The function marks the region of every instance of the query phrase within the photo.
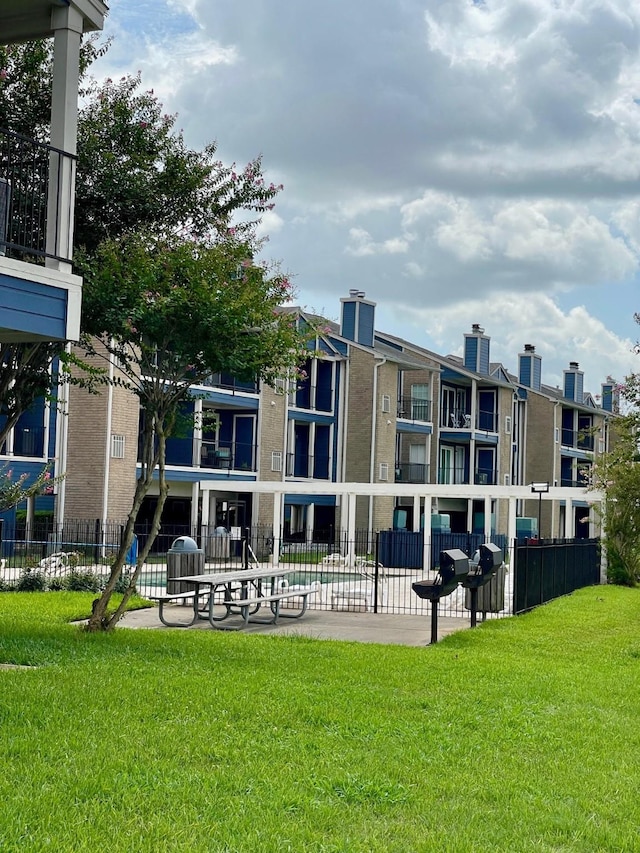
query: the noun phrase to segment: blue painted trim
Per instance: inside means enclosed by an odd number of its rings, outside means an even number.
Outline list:
[[[329,495],[314,495],[292,494],[285,494],[284,500],[285,504],[302,505],[309,505],[313,504],[321,506],[335,506],[336,504],[335,496]]]
[[[319,414],[313,411],[305,410],[289,410],[288,415],[288,421],[294,421],[327,425],[335,423],[337,417],[330,415]]]
[[[396,427],[396,431],[399,433],[416,433],[418,434],[429,435],[433,433],[432,425],[426,424],[411,423],[411,424],[397,422]]]
[[[67,339],[67,313],[68,293],[66,289],[31,281],[0,273],[0,325],[5,328],[30,334],[46,336],[52,339]]]
[[[191,390],[192,396],[203,399],[205,401],[232,407],[242,410],[258,411],[259,406],[259,401],[258,397],[246,396],[239,396],[236,394],[225,393],[221,391],[209,390],[199,388]]]

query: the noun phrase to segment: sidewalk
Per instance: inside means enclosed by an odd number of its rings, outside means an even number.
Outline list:
[[[430,643],[431,633],[430,616],[414,616],[398,614],[376,614],[368,612],[354,612],[323,610],[308,610],[300,620],[281,619],[277,625],[250,624],[242,633],[247,634],[267,634],[310,637],[317,639],[329,639],[360,642],[417,646],[425,646]],[[163,626],[158,617],[157,607],[128,612],[119,623],[121,627],[172,630]],[[438,623],[438,640],[455,631],[470,628],[469,617],[440,617]],[[192,613],[191,607],[177,605],[164,608],[170,618],[179,621],[184,613],[184,621],[188,622]],[[188,630],[213,630],[207,620],[203,621]]]

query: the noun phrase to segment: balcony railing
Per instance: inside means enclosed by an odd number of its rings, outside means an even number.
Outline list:
[[[483,468],[477,468],[474,473],[474,483],[478,485],[496,485],[497,483],[498,472],[496,470]]]
[[[468,484],[468,476],[464,467],[459,468],[441,468],[438,473],[438,484]]]
[[[498,416],[496,412],[492,410],[478,410],[476,421],[476,428],[482,431],[494,433],[498,431]]]
[[[33,427],[25,428],[15,427],[13,433],[13,445],[12,456],[18,456],[36,458],[42,459],[45,455],[44,448],[45,431],[44,427]],[[7,442],[5,441],[0,448],[0,454],[7,455]]]
[[[213,469],[227,471],[256,471],[257,449],[255,444],[239,442],[203,441],[192,438],[168,438],[166,452],[166,465],[173,466]],[[138,461],[141,461],[142,451],[142,437],[138,439]]]
[[[446,411],[445,410],[441,412],[441,418],[440,423],[441,427],[447,427],[457,429],[471,429],[471,414],[461,410]]]
[[[428,400],[423,400],[410,397],[399,397],[397,405],[397,417],[403,419],[421,422],[431,422],[432,401]]]
[[[55,253],[50,247],[69,246],[69,241],[61,231],[61,210],[70,210],[73,203],[73,180],[63,180],[63,175],[74,175],[76,157],[61,150],[0,127],[0,253],[21,260],[27,257],[45,258],[50,257],[65,261],[71,261],[70,250],[61,255]]]
[[[561,433],[561,442],[563,447],[588,451],[594,451],[594,436],[588,432],[571,430],[571,429],[562,428]]]
[[[333,391],[329,386],[318,386],[305,384],[293,389],[289,393],[289,405],[296,408],[326,412],[332,412]]]
[[[219,470],[250,471],[256,471],[256,446],[252,444],[239,442],[213,442],[201,441],[201,448],[200,467]]]
[[[330,479],[330,469],[329,458],[325,455],[317,455],[317,456],[288,453],[286,459],[286,476],[313,479],[319,479],[326,480]]]
[[[395,470],[395,482],[402,483],[425,484],[429,482],[429,465],[422,463],[405,463],[401,464],[397,464]]]
[[[222,373],[218,372],[210,375],[204,380],[203,385],[220,388],[237,392],[258,393],[258,383],[254,380],[239,380],[230,374]]]

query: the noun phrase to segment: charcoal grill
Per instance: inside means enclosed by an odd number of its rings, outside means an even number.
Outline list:
[[[438,603],[440,599],[452,593],[467,576],[469,571],[469,558],[460,548],[440,552],[438,573],[433,580],[425,579],[412,583],[412,590],[421,598],[431,601],[431,643],[437,643],[437,631]]]

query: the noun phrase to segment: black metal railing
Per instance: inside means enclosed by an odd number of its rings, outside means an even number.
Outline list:
[[[286,476],[314,479],[320,479],[325,480],[330,479],[330,462],[329,458],[326,454],[318,455],[312,455],[289,453],[286,456]]]
[[[259,387],[257,380],[239,380],[230,374],[218,372],[219,373],[210,374],[201,384],[205,386],[215,387],[234,392],[258,393]]]
[[[474,473],[474,483],[478,485],[496,485],[497,483],[498,472],[496,470],[487,468],[477,468]]]
[[[441,468],[438,473],[438,484],[468,484],[468,473],[464,467],[448,467],[444,468]]]
[[[398,463],[395,469],[395,481],[398,483],[404,483],[425,484],[429,482],[429,465],[422,463]]]
[[[563,428],[561,430],[561,443],[563,447],[588,451],[593,451],[594,447],[594,436],[588,432]]]
[[[466,430],[471,429],[471,414],[463,410],[457,410],[449,411],[443,410],[441,413],[440,426],[447,428],[462,429]]]
[[[13,455],[20,456],[40,458],[44,457],[44,445],[45,429],[42,427],[34,427],[24,428],[14,427],[13,451]]]
[[[400,397],[397,402],[397,417],[402,419],[421,422],[431,422],[432,418],[432,401],[413,398],[411,397]]]
[[[69,211],[73,203],[75,162],[76,156],[0,127],[0,253],[18,259],[29,257],[43,258],[50,257],[65,261],[71,261],[70,248],[59,255],[55,247],[69,246],[71,242],[62,235],[61,210],[66,206]],[[67,181],[62,180],[65,173],[69,176]]]

